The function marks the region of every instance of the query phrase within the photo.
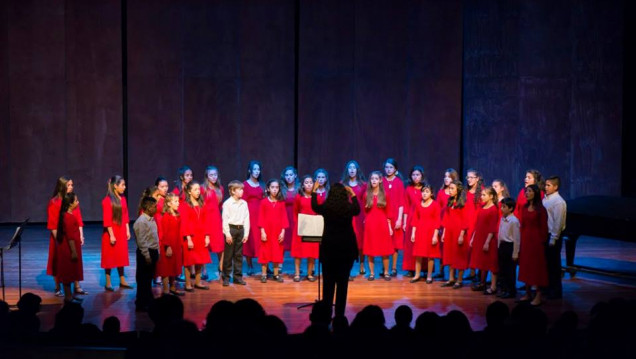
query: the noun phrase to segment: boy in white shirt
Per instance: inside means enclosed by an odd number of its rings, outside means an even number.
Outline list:
[[[229,286],[230,271],[234,265],[233,274],[233,283],[243,285],[247,284],[242,278],[242,269],[243,255],[242,251],[243,245],[248,239],[250,231],[250,220],[247,202],[241,199],[244,191],[244,186],[242,182],[235,180],[228,183],[228,190],[230,197],[222,204],[222,225],[225,238],[225,245],[223,261],[223,286]]]
[[[499,278],[502,290],[497,296],[504,299],[516,298],[516,262],[519,256],[520,242],[520,223],[513,213],[517,204],[514,199],[508,197],[501,200],[501,208],[502,216],[500,222],[498,234],[498,252]]]
[[[561,235],[566,225],[566,220],[567,206],[565,202],[558,192],[560,185],[560,177],[553,176],[546,179],[545,190],[545,196],[543,200],[543,205],[546,209],[548,216],[548,228],[549,232],[548,247],[546,247],[546,257],[549,283],[548,294],[548,299],[558,299],[562,298],[561,265],[561,256],[562,240]]]

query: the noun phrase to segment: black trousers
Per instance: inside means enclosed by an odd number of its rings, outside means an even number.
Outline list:
[[[223,265],[223,278],[228,280],[233,267],[233,277],[235,281],[242,279],[242,268],[243,256],[242,251],[243,245],[244,231],[243,227],[239,227],[230,225],[230,234],[232,238],[232,243],[231,245],[225,242]]]
[[[498,279],[501,284],[501,289],[505,292],[512,294],[516,294],[516,265],[512,258],[514,244],[510,242],[504,242],[502,241],[499,246],[498,251],[498,262],[499,268]]]
[[[549,284],[548,289],[548,293],[550,296],[561,297],[562,295],[561,258],[562,240],[561,235],[557,240],[554,246],[549,246],[549,243],[546,247],[546,257],[548,273]]]
[[[343,262],[326,262],[322,264],[323,270],[324,285],[323,288],[323,300],[329,303],[333,303],[335,293],[335,316],[344,316],[345,312],[348,288],[350,272],[353,265],[354,260],[348,260]]]
[[[149,249],[149,253],[151,258],[151,264],[147,263],[139,248],[136,251],[136,258],[137,262],[136,273],[137,290],[135,303],[137,307],[145,307],[149,305],[153,299],[152,288],[152,282],[155,275],[155,269],[159,254],[158,250],[154,249]]]

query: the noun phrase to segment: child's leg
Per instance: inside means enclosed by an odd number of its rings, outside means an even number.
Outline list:
[[[427,280],[432,280],[433,273],[434,269],[434,259],[432,258],[428,258],[428,265]]]
[[[191,270],[191,266],[186,266],[184,267],[185,271],[185,284],[186,282],[185,288],[189,290],[192,289],[191,276],[192,272]]]
[[[416,280],[420,278],[420,274],[422,267],[422,257],[416,256],[415,259],[415,273],[413,279],[414,280]]]
[[[392,272],[396,272],[397,270],[398,251],[399,250],[395,250],[392,257],[393,262],[392,265]],[[388,271],[388,267],[387,265],[387,269]]]
[[[295,269],[295,276],[298,277],[300,276],[300,268],[301,260],[300,258],[296,258],[294,259]]]
[[[163,291],[162,289],[163,294],[169,294],[171,288],[170,287],[169,278],[167,277],[163,277],[162,279],[162,283]]]
[[[118,267],[117,270],[118,270],[118,274],[120,278],[120,286],[129,286],[129,285],[126,280],[124,276],[124,267]]]
[[[374,277],[374,257],[372,256],[367,256],[369,269],[369,277]]]
[[[278,276],[279,275],[280,267],[280,263],[273,263],[273,272],[274,276]]]
[[[112,287],[111,273],[111,269],[109,268],[107,268],[103,271],[105,271],[105,287],[110,288]],[[59,280],[58,282],[56,278],[56,289],[59,285]]]
[[[497,277],[498,277],[497,273],[494,273],[494,271],[491,275],[491,283],[490,287],[493,292],[497,290]]]
[[[364,257],[365,257],[363,253],[362,254],[362,249],[359,249],[359,258],[360,268],[359,270],[360,274],[364,274],[365,270],[364,265]]]
[[[462,284],[464,272],[463,268],[462,270],[458,270],[457,282],[458,284]]]
[[[201,281],[202,269],[203,265],[195,265],[195,286],[201,286]]]
[[[313,258],[307,258],[307,269],[309,276],[312,272],[313,273],[315,265],[315,259]]]
[[[382,259],[384,275],[386,276],[390,275],[389,270],[389,256],[383,256]],[[395,253],[394,256],[396,255]]]

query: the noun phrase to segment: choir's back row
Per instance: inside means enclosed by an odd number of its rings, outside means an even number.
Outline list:
[[[565,202],[559,195],[560,178],[551,177],[544,181],[538,170],[527,170],[524,186],[514,201],[503,180],[495,179],[490,186],[485,186],[483,177],[477,170],[468,169],[465,185],[453,168],[446,169],[441,188],[433,188],[426,180],[422,166],[413,166],[404,184],[395,159],[388,158],[384,163],[383,172],[373,170],[366,179],[356,161],[348,161],[340,182],[352,188],[363,211],[352,220],[360,255],[359,274],[366,275],[364,256],[368,258],[368,280],[376,280],[375,257],[382,257],[382,269],[378,277],[389,280],[397,275],[398,251],[403,251],[402,269],[413,284],[419,282],[424,268],[427,284],[433,283],[435,258],[443,277],[443,266],[449,266],[449,277],[441,286],[456,289],[464,287],[464,270],[470,269],[475,282],[472,289],[509,299],[516,296],[516,263],[519,263],[519,279],[528,286],[522,300],[531,300],[534,305],[542,304],[542,289],[531,297],[531,287],[547,288],[551,297],[561,297],[560,255],[561,235],[565,227]],[[319,243],[302,241],[297,234],[297,218],[299,214],[316,215],[311,209],[311,193],[315,183],[319,203],[323,203],[330,189],[328,172],[320,168],[311,175],[300,176],[294,167],[284,168],[279,179],[261,180],[261,162],[250,161],[246,180],[229,182],[227,198],[216,167],[207,166],[204,182],[193,181],[193,171],[187,165],[178,170],[179,178],[170,192],[168,179],[160,177],[142,194],[137,211],[139,217],[135,225],[138,268],[162,279],[164,293],[184,295],[177,287],[176,280],[185,271],[185,291],[210,289],[205,282],[205,265],[211,262],[210,251],[217,255],[223,285],[243,284],[242,261],[245,256],[249,275],[255,274],[253,257],[261,264],[260,282],[268,282],[269,263],[273,264],[273,281],[284,282],[280,272],[285,250],[294,258],[293,282],[301,281],[300,265],[303,258],[307,260],[307,280],[314,281],[314,264],[319,255]],[[48,207],[48,228],[51,232],[47,273],[56,277],[56,294],[73,301],[70,286],[75,283],[75,294],[85,293],[78,283],[83,279],[80,246],[84,243],[81,214],[71,178],[60,177]],[[127,240],[131,238],[128,203],[125,197],[126,183],[121,176],[109,178],[107,194],[102,202],[103,222],[101,265],[106,274],[105,290],[112,291],[111,270],[117,267],[121,288],[131,288],[124,277],[124,267],[129,265]],[[490,286],[486,285],[489,271],[491,275]]]

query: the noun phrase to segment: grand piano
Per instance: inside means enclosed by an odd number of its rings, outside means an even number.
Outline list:
[[[567,211],[566,228],[563,235],[566,249],[566,266],[563,272],[568,272],[573,277],[579,269],[604,274],[622,276],[632,276],[625,273],[621,273],[600,268],[594,268],[575,264],[575,259],[577,240],[582,235],[613,239],[636,243],[636,198],[601,196],[586,196],[567,201]]]

